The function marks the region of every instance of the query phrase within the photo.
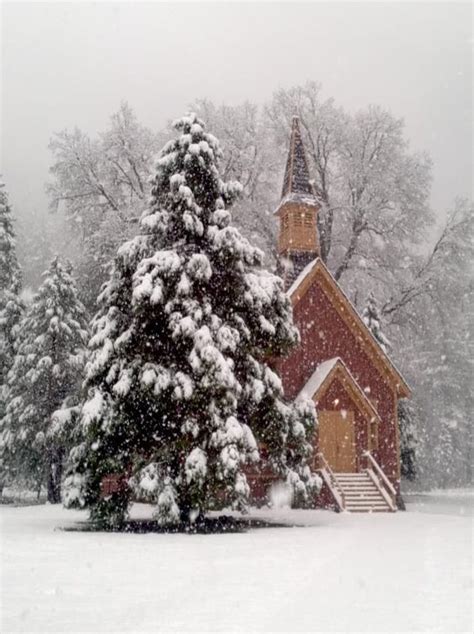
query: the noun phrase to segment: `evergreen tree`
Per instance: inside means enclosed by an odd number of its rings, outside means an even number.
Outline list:
[[[7,374],[13,362],[18,326],[25,306],[19,296],[22,283],[21,273],[16,254],[15,231],[14,231],[12,214],[4,184],[0,181],[0,419],[5,415],[6,386]],[[0,463],[0,496],[4,485],[9,481],[8,475],[2,468]]]
[[[12,476],[33,482],[39,486],[46,482],[48,487],[48,501],[59,502],[63,454],[63,448],[50,440],[48,434],[52,414],[77,387],[84,365],[85,345],[87,341],[87,330],[84,307],[78,300],[75,284],[69,270],[55,258],[45,275],[45,279],[18,328],[18,342],[14,362],[8,376],[6,395],[6,414],[0,422],[0,463]]]
[[[19,295],[22,283],[21,273],[16,254],[15,232],[14,231],[12,214],[4,184],[0,182],[0,385],[4,385],[7,373],[12,363],[14,352],[14,347],[17,326],[22,314],[24,307]]]
[[[401,470],[402,476],[410,480],[414,480],[417,474],[416,461],[416,452],[418,445],[418,430],[420,423],[413,406],[409,403],[401,400],[398,404],[398,417],[400,437],[400,450]],[[371,291],[368,296],[365,309],[362,314],[362,319],[384,352],[388,354],[391,348],[390,342],[382,331],[380,312],[374,295]]]
[[[193,113],[174,123],[180,135],[162,149],[153,182],[150,207],[141,218],[141,234],[119,248],[112,273],[99,298],[100,308],[95,321],[85,385],[88,394],[80,418],[81,443],[71,452],[72,468],[66,486],[66,504],[89,507],[92,521],[104,525],[119,525],[125,517],[132,491],[156,503],[156,517],[160,523],[189,522],[208,510],[230,505],[245,510],[250,495],[244,466],[259,461],[259,444],[265,444],[272,468],[292,486],[299,499],[307,500],[319,481],[307,466],[312,447],[308,441],[316,419],[312,402],[284,403],[281,382],[267,361],[283,353],[297,342],[298,334],[292,323],[290,304],[280,279],[262,269],[263,254],[231,227],[228,208],[240,191],[239,183],[223,183],[218,172],[219,147],[216,138],[204,131],[204,125]],[[123,486],[110,495],[101,495],[102,478],[111,474],[125,475]]]
[[[443,487],[456,485],[456,473],[457,469],[456,464],[460,457],[460,453],[456,443],[457,427],[456,421],[449,420],[445,420],[440,427],[439,443],[434,453],[434,460],[437,473],[443,473],[444,477],[440,481],[440,485]]]
[[[417,475],[417,451],[419,443],[418,432],[420,425],[415,409],[412,404],[406,401],[400,401],[398,405],[398,417],[400,433],[401,475],[409,480],[415,480]]]
[[[369,329],[380,346],[385,353],[388,353],[391,347],[390,340],[383,334],[381,326],[381,319],[379,309],[374,295],[371,291],[367,297],[366,306],[362,314],[362,318],[365,324]]]

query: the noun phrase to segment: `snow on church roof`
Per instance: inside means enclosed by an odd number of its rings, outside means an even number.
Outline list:
[[[274,215],[278,215],[282,207],[287,203],[300,203],[305,205],[314,206],[319,206],[316,198],[312,193],[311,195],[292,192],[282,198],[280,202],[274,212],[273,211]]]
[[[307,382],[299,393],[299,397],[305,396],[311,399],[324,382],[332,370],[337,364],[341,359],[337,357],[319,364]]]
[[[368,397],[344,362],[340,357],[336,357],[329,360],[325,361],[318,365],[316,369],[300,392],[297,398],[308,398],[312,399],[316,395],[327,379],[335,367],[339,366],[342,370],[349,380],[348,386],[351,386],[353,393],[358,394],[359,402],[363,404],[364,408],[371,414],[373,420],[380,421],[380,415],[371,402]]]

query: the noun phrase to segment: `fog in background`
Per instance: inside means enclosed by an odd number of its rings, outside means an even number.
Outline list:
[[[472,173],[472,9],[470,3],[180,3],[7,3],[2,4],[1,169],[13,204],[20,212],[46,212],[47,200],[44,190],[51,158],[47,145],[53,132],[76,126],[91,134],[103,130],[123,99],[128,101],[143,124],[157,130],[185,111],[190,101],[205,96],[218,103],[238,104],[246,99],[263,104],[276,89],[315,80],[322,83],[324,95],[353,110],[376,102],[406,121],[406,133],[413,149],[427,151],[434,161],[432,203],[437,213],[441,215],[457,195],[471,195]]]
[[[131,274],[136,270],[130,319],[142,319],[141,332],[148,332],[146,323],[166,324],[154,311],[134,312],[142,259],[155,251],[157,235],[139,238],[146,246],[125,266],[110,267],[120,244],[152,225],[135,223],[148,204],[147,178],[153,168],[150,160],[171,133],[168,124],[194,106],[223,144],[221,168],[225,180],[239,179],[245,186],[233,209],[233,225],[266,254],[265,266],[274,271],[278,256],[275,208],[281,189],[290,125],[296,108],[300,112],[310,174],[321,205],[318,217],[319,255],[411,387],[413,398],[398,405],[402,477],[419,490],[472,485],[474,395],[472,388],[474,350],[472,342],[474,235],[472,192],[472,7],[471,3],[254,3],[58,3],[2,3],[1,170],[15,213],[11,223],[3,188],[0,205],[9,259],[3,257],[0,321],[9,344],[0,374],[8,378],[6,417],[0,412],[1,426],[22,421],[16,394],[30,416],[39,392],[31,382],[36,375],[35,359],[54,358],[43,330],[58,321],[49,317],[49,292],[68,305],[58,305],[58,315],[83,314],[84,308],[50,283],[57,268],[56,254],[72,263],[77,292],[88,316],[108,313],[111,302],[124,307],[131,302]],[[54,403],[49,389],[42,394],[48,417],[63,402],[65,387],[61,378]],[[106,291],[99,307],[96,298],[113,271],[113,284],[124,275],[119,300]],[[81,368],[68,399],[80,403],[85,369]],[[291,259],[278,258],[279,270],[291,280]],[[61,377],[56,363],[45,361],[49,381]],[[16,232],[18,265],[11,249],[12,225]],[[49,214],[47,190],[61,213]],[[208,288],[216,293],[224,276],[218,275]],[[159,245],[180,251],[182,242],[164,242]],[[181,170],[179,156],[166,174]],[[38,306],[48,314],[44,321],[35,317]],[[60,499],[57,475],[54,500]],[[32,363],[32,376],[23,363]]]

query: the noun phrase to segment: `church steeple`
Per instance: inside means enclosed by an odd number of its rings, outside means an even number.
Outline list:
[[[289,150],[283,182],[281,201],[275,213],[279,218],[280,224],[278,248],[280,259],[280,271],[284,278],[288,287],[307,264],[319,255],[319,243],[317,229],[317,215],[319,207],[309,176],[308,164],[299,125],[299,117],[293,117]]]
[[[283,183],[282,194],[282,199],[291,193],[313,196],[313,190],[309,180],[309,173],[305,151],[301,135],[298,116],[294,116],[292,122],[292,127],[289,150]]]

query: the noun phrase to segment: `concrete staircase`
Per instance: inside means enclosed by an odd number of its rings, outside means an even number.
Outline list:
[[[378,482],[374,473],[369,470],[357,473],[334,473],[333,476],[337,483],[337,487],[342,494],[343,506],[343,510],[351,512],[392,512],[396,510],[395,506],[388,493]]]

